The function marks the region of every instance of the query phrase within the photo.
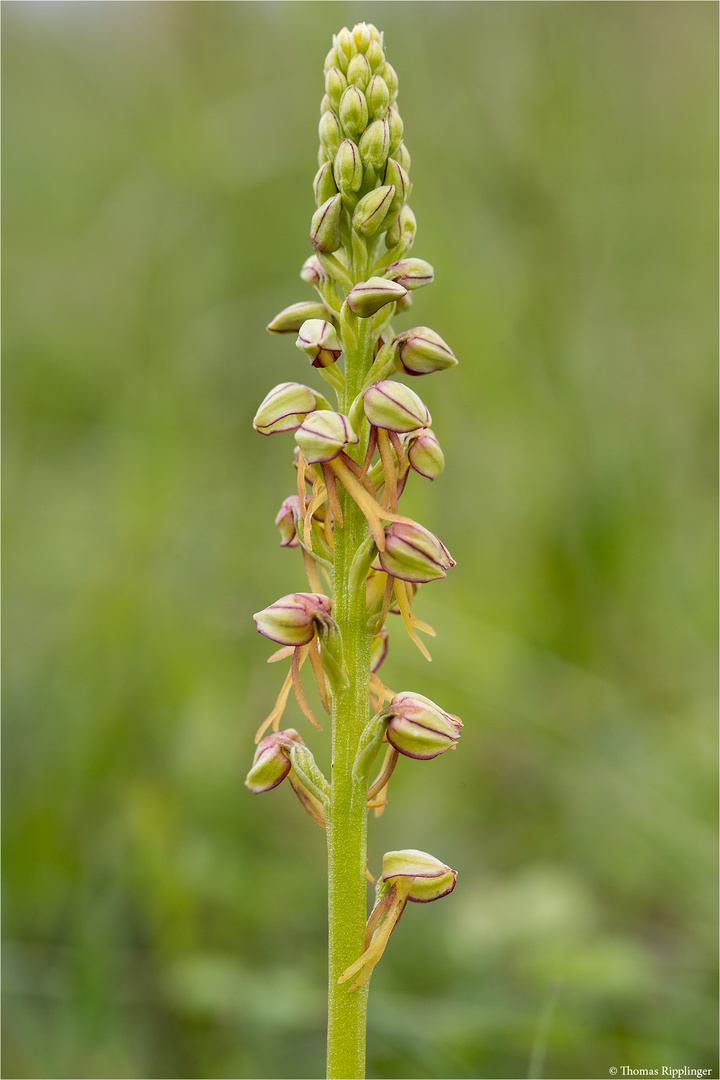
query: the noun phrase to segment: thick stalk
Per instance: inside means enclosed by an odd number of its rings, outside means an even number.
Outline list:
[[[361,735],[369,717],[368,691],[372,634],[368,629],[364,589],[350,586],[350,567],[355,554],[368,535],[367,519],[343,488],[339,488],[344,527],[335,530],[333,613],[341,632],[349,687],[334,695],[332,714],[332,797],[327,819],[329,898],[329,979],[327,1077],[333,1080],[359,1080],[365,1076],[365,1046],[368,985],[349,993],[346,985],[338,986],[337,979],[363,952],[367,913],[367,776],[353,777],[353,766]],[[357,392],[371,360],[372,343],[363,332],[359,335],[358,348],[346,352],[346,394],[339,407],[343,412]],[[356,452],[364,453],[362,441]]]

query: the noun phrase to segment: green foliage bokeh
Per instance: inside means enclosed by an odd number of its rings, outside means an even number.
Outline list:
[[[270,339],[263,327],[280,307],[312,295],[297,275],[308,249],[322,64],[334,31],[365,18],[384,30],[412,160],[418,255],[434,264],[437,278],[396,326],[430,325],[450,343],[461,363],[450,373],[412,382],[431,410],[448,467],[436,483],[411,478],[405,508],[442,537],[458,563],[446,581],[422,588],[415,607],[438,631],[429,666],[396,629],[384,676],[391,687],[424,693],[466,721],[459,750],[430,763],[400,762],[385,815],[371,824],[371,869],[390,847],[427,849],[460,871],[456,893],[440,904],[408,910],[372,982],[368,1069],[370,1077],[607,1077],[609,1068],[715,1067],[715,446],[717,5],[706,3],[262,3],[4,3],[5,775],[5,1077],[314,1077],[324,1072],[325,893],[323,836],[284,788],[252,798],[243,787],[256,728],[271,707],[281,676],[250,614],[304,583],[298,553],[279,549],[273,517],[293,484],[290,438],[261,439],[250,426],[258,402],[277,381],[315,379],[290,339]]]

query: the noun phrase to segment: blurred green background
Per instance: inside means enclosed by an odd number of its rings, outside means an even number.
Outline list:
[[[429,764],[400,762],[386,815],[371,824],[371,867],[388,848],[421,847],[459,870],[458,890],[442,904],[408,910],[372,983],[368,1070],[372,1078],[607,1077],[609,1068],[716,1067],[715,732],[717,5],[713,3],[266,3],[170,2],[4,3],[5,627],[4,1076],[50,1078],[292,1078],[324,1075],[325,840],[286,788],[254,798],[243,787],[256,727],[272,705],[282,673],[265,665],[269,644],[255,632],[251,613],[305,582],[297,552],[280,550],[273,516],[293,486],[290,439],[261,439],[250,426],[257,404],[276,381],[314,378],[290,339],[271,339],[263,327],[281,306],[313,295],[297,274],[307,254],[323,61],[334,31],[365,18],[379,26],[398,74],[419,227],[414,253],[434,263],[437,281],[395,325],[431,324],[456,350],[458,369],[414,384],[430,407],[448,466],[435,485],[412,477],[404,507],[440,535],[459,563],[446,581],[421,590],[415,609],[439,631],[429,666],[395,628],[385,681],[426,694],[466,721],[459,751]],[[311,738],[321,762],[328,758],[324,737]],[[287,720],[308,733],[294,705]]]

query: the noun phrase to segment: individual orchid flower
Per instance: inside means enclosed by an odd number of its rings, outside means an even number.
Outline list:
[[[364,951],[360,957],[343,972],[337,982],[342,984],[357,976],[348,989],[352,992],[356,990],[368,980],[382,955],[392,932],[395,928],[408,902],[428,903],[446,896],[455,888],[457,872],[427,853],[414,849],[387,852],[383,859],[382,874],[377,884],[375,905],[367,924]]]
[[[274,708],[258,730],[256,737],[257,743],[271,724],[276,732],[291,686],[300,707],[309,722],[320,731],[321,726],[315,717],[304,694],[300,680],[300,671],[305,659],[309,657],[322,704],[326,711],[330,712],[327,675],[323,665],[323,652],[327,665],[332,657],[338,666],[342,667],[342,650],[338,628],[331,616],[332,602],[327,596],[315,593],[294,593],[285,596],[253,616],[259,633],[284,647],[270,657],[271,662],[292,655],[290,671],[282,687]]]
[[[291,728],[276,732],[261,739],[257,746],[251,768],[244,783],[252,793],[259,794],[274,789],[287,777],[300,802],[311,817],[325,829],[325,811],[330,795],[330,786],[316,765],[313,757],[298,732]]]

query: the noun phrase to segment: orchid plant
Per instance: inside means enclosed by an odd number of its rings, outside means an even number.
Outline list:
[[[419,586],[444,577],[455,561],[439,538],[398,509],[411,473],[432,480],[443,470],[443,454],[420,396],[395,376],[423,376],[452,367],[458,361],[436,332],[422,325],[396,334],[390,320],[410,308],[414,291],[434,281],[432,265],[410,255],[417,224],[410,206],[410,161],[397,102],[398,78],[385,56],[382,33],[365,22],[337,33],[324,64],[325,92],[321,104],[319,166],[314,182],[316,208],[309,233],[314,252],[302,267],[300,278],[315,289],[316,297],[287,306],[266,327],[272,334],[291,335],[334,397],[333,404],[319,391],[299,382],[284,382],[270,391],[258,409],[253,426],[263,435],[294,433],[295,490],[283,502],[276,519],[282,546],[300,551],[310,591],[285,595],[254,616],[258,631],[279,647],[268,662],[291,661],[275,704],[256,734],[256,754],[245,784],[253,794],[271,790],[287,778],[305,810],[327,833],[329,880],[329,1004],[327,1077],[348,1079],[365,1076],[365,1041],[368,982],[408,901],[424,904],[449,894],[455,886],[456,872],[433,856],[415,849],[392,850],[383,857],[373,910],[367,919],[367,811],[380,815],[388,802],[388,786],[400,755],[426,762],[456,747],[463,723],[418,692],[390,690],[379,673],[388,649],[387,616],[394,611],[425,658],[431,658],[420,634],[434,636],[434,631],[414,614]],[[281,725],[291,691],[311,727],[322,730],[303,689],[302,670],[308,659],[321,706],[332,718],[332,773],[326,780],[299,732]]]

